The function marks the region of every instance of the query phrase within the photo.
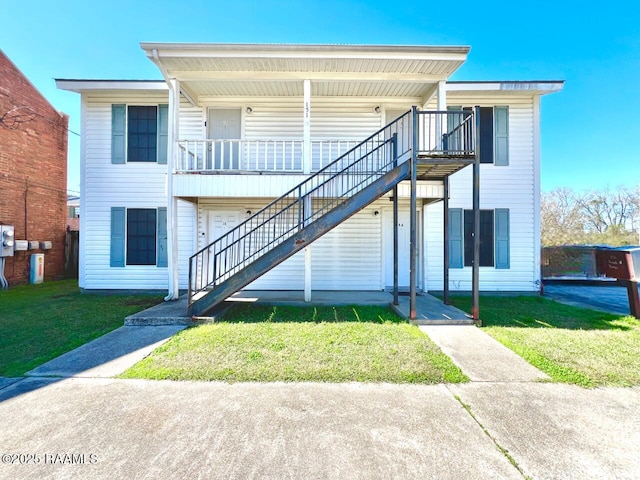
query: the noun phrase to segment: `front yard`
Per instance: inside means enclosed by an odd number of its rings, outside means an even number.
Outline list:
[[[245,304],[232,309],[220,323],[185,329],[147,358],[122,374],[124,378],[239,381],[287,381],[420,383],[463,382],[468,379],[416,326],[410,325],[386,308],[374,307],[273,307]],[[587,387],[640,385],[640,321],[629,316],[619,316],[565,305],[536,296],[482,296],[480,306],[483,330],[559,382],[571,383]],[[121,326],[124,317],[162,301],[158,295],[107,295],[81,294],[74,281],[61,281],[32,286],[19,286],[0,293],[0,376],[18,376],[51,359]],[[470,311],[470,296],[451,297],[454,306]]]
[[[6,291],[0,291],[0,376],[19,376],[41,364],[121,326],[126,316],[158,303],[163,299],[157,295],[111,295],[81,294],[77,286],[77,280],[67,280],[44,283],[39,285],[25,285],[13,287]]]
[[[432,384],[446,382],[465,382],[467,378],[417,327],[409,324],[386,308],[372,307],[274,307],[251,305],[236,306],[225,316],[223,322],[190,328],[179,333],[148,357],[124,373],[122,378],[132,378],[221,381],[234,382],[248,381],[265,382],[281,381],[332,382],[376,382]]]
[[[586,387],[609,386],[629,386],[640,385],[640,321],[630,316],[620,316],[561,304],[544,298],[531,296],[510,297],[500,296],[480,296],[480,317],[483,323],[483,330],[558,382],[572,383]],[[470,311],[470,296],[452,297],[452,303],[462,310]]]

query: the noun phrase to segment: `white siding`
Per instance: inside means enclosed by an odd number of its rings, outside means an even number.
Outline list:
[[[110,211],[111,206],[150,208],[166,206],[166,166],[153,164],[111,165],[111,104],[116,103],[147,104],[168,103],[166,93],[104,92],[85,96],[84,149],[83,247],[84,257],[81,275],[84,289],[136,288],[161,289],[167,288],[167,269],[148,266],[109,267]],[[510,208],[510,270],[482,268],[480,274],[482,290],[536,290],[540,270],[536,264],[535,239],[540,236],[534,213],[536,193],[533,112],[533,104],[531,98],[512,96],[472,96],[457,92],[448,92],[449,105],[510,105],[509,167],[481,165],[481,208]],[[179,288],[187,288],[188,256],[204,245],[208,228],[203,223],[203,212],[208,209],[256,210],[304,179],[303,175],[175,175],[173,184],[177,196],[197,198],[198,206],[183,201],[179,202]],[[384,287],[384,259],[381,216],[373,216],[373,209],[389,207],[389,199],[383,198],[332,231],[312,246],[312,286],[313,290],[332,289],[376,290]],[[381,116],[374,111],[377,102],[330,98],[312,98],[312,138],[364,138],[381,126]],[[252,114],[243,113],[245,138],[302,138],[302,98],[282,99],[257,98],[240,100],[237,105],[252,106]],[[426,205],[423,211],[424,261],[422,270],[427,289],[442,290],[442,202]],[[293,257],[254,283],[251,288],[302,289],[304,277],[304,253]],[[194,107],[183,100],[181,104],[180,139],[205,138],[204,108]],[[467,168],[451,177],[451,208],[471,208],[471,168]],[[471,268],[451,269],[451,289],[470,290]],[[443,198],[441,182],[424,182],[419,188],[418,197],[429,199]],[[399,195],[404,198],[410,193],[403,182]]]
[[[174,182],[174,194],[178,197],[224,197],[237,198],[254,197],[275,198],[287,192],[300,183],[305,180],[306,176],[289,174],[283,175],[274,174],[264,175],[249,174],[245,175],[207,175],[177,174],[173,176]],[[443,195],[443,185],[441,181],[419,181],[417,191],[417,198],[440,199]],[[402,182],[399,186],[399,197],[408,198],[410,194],[410,182]]]
[[[282,263],[246,287],[250,290],[304,290],[304,252],[299,252]],[[247,209],[255,213],[269,203],[273,199],[258,199],[252,198],[240,199],[216,199],[201,199],[199,203],[198,212],[199,249],[216,239],[209,238],[209,226],[207,222],[208,212],[221,210],[230,211],[236,211],[240,221],[245,220]]]
[[[160,93],[120,92],[93,94],[86,96],[86,115],[83,133],[86,137],[86,152],[84,162],[85,195],[82,199],[84,226],[80,241],[84,242],[83,289],[166,289],[168,282],[167,269],[154,266],[126,266],[122,268],[110,268],[110,207],[145,208],[166,207],[166,165],[143,163],[134,163],[115,165],[111,163],[111,105],[115,103],[136,104],[156,104],[168,102],[167,94]],[[194,251],[195,208],[190,204],[180,200],[178,209],[179,279],[180,288],[187,288],[188,258]],[[183,102],[182,108],[186,108],[184,131],[198,136],[197,109],[193,109]]]
[[[277,197],[285,193],[305,179],[305,175],[279,175],[275,174],[261,175],[252,174],[240,175],[209,175],[177,174],[173,176],[174,182],[174,195],[180,197],[233,197],[237,198],[252,197],[261,197],[272,198]]]
[[[480,268],[480,290],[507,291],[538,291],[539,267],[535,261],[535,238],[541,234],[534,215],[534,195],[536,191],[534,183],[534,152],[533,103],[531,98],[478,96],[470,97],[457,92],[448,94],[447,102],[451,105],[477,105],[484,106],[509,105],[509,166],[480,165],[480,209],[506,208],[510,209],[510,269]],[[427,288],[431,290],[442,290],[443,248],[442,203],[436,203],[425,208],[424,236],[425,240],[425,267]],[[469,166],[451,177],[450,208],[472,209],[472,170]],[[450,269],[451,291],[471,289],[471,267],[460,269]]]
[[[298,98],[295,97],[287,100],[263,99],[248,104],[253,110],[251,114],[244,115],[244,135],[247,140],[256,139],[289,138],[301,139],[303,136],[303,102],[302,97]]]
[[[383,267],[381,214],[375,216],[373,212],[380,209],[371,206],[366,208],[335,228],[315,242],[311,248],[312,265],[311,269],[312,279],[311,286],[313,290],[380,290],[384,288],[382,275]]]
[[[383,268],[381,215],[374,216],[373,212],[381,208],[377,206],[369,206],[312,244],[312,290],[379,290],[383,288]],[[296,254],[246,287],[249,290],[304,290],[304,250]],[[210,210],[235,210],[240,218],[244,220],[247,209],[256,212],[270,200],[249,198],[244,200],[232,199],[200,199],[198,211],[199,248],[206,246],[208,229],[207,214]],[[388,200],[380,201],[384,206]]]
[[[381,128],[381,113],[376,113],[374,109],[378,104],[374,101],[365,103],[351,101],[347,99],[326,100],[314,102],[312,97],[311,114],[311,137],[323,139],[344,138],[359,139],[363,140]]]

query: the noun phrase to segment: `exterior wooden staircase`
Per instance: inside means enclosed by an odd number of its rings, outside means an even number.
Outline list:
[[[201,316],[212,310],[230,296],[302,249],[410,177],[415,164],[417,179],[442,179],[473,162],[475,138],[474,112],[468,111],[434,112],[418,110],[414,108],[390,123],[225,234],[190,257],[189,272],[188,315]]]

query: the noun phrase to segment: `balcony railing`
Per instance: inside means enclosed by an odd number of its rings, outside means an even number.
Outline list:
[[[281,138],[280,139],[224,140],[182,140],[178,142],[180,154],[176,171],[180,173],[204,173],[245,171],[268,172],[284,172],[299,173],[303,171],[303,139]],[[361,139],[314,139],[311,143],[312,163],[311,169],[316,172],[324,167],[359,143]]]
[[[180,155],[176,167],[177,173],[223,173],[246,172],[301,173],[305,170],[303,163],[303,151],[304,141],[299,138],[272,138],[268,139],[182,140],[178,142]],[[465,157],[473,154],[473,115],[471,111],[417,111],[416,126],[417,153],[421,156],[442,157]],[[359,144],[361,139],[311,139],[311,171],[317,172]],[[399,145],[411,148],[412,132],[409,116],[402,116],[400,121],[392,123]]]

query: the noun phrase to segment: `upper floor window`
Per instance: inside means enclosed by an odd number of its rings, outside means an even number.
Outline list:
[[[480,107],[480,128],[477,134],[480,144],[480,163],[493,164],[497,166],[505,166],[509,165],[509,106],[490,106],[488,107]],[[461,106],[449,106],[448,110],[453,111],[464,109]],[[471,110],[473,107],[464,107],[465,110]]]
[[[117,164],[134,163],[138,162],[167,164],[168,129],[168,105],[164,104],[156,105],[132,105],[112,104],[111,163]]]
[[[128,111],[127,134],[127,162],[156,162],[158,121],[157,118],[157,106],[129,106]]]

